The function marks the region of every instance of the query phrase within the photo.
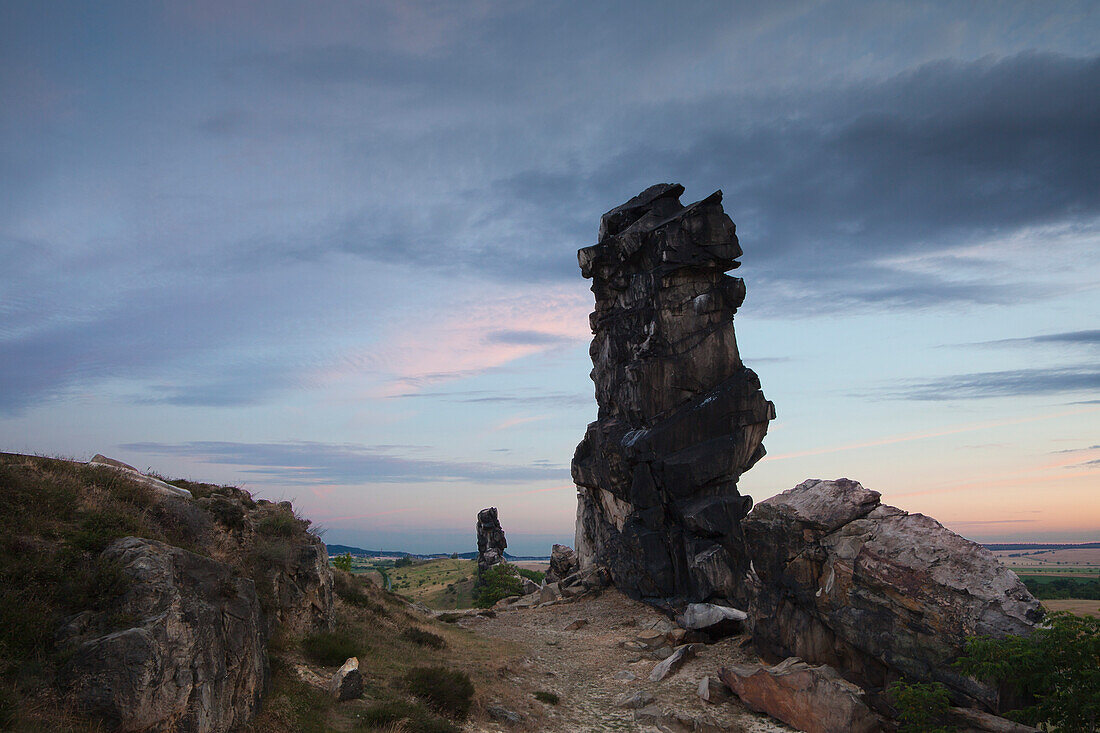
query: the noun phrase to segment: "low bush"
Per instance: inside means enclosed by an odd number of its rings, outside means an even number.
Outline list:
[[[958,729],[949,725],[947,719],[950,701],[946,688],[940,683],[911,683],[904,681],[896,681],[889,687],[889,694],[898,711],[899,733],[950,733]]]
[[[308,635],[302,639],[302,649],[307,658],[323,666],[341,666],[348,658],[360,656],[363,650],[363,646],[358,639],[344,632],[321,632]]]
[[[458,720],[465,720],[472,702],[474,687],[469,677],[465,672],[439,667],[411,669],[406,676],[406,684],[410,693],[422,700],[435,711]]]
[[[352,572],[352,558],[350,553],[345,553],[332,559],[332,566],[337,569],[341,570],[348,573]]]
[[[553,693],[544,691],[538,691],[534,693],[534,697],[541,702],[552,705],[557,705],[560,701],[559,696]]]
[[[440,614],[437,618],[440,622],[455,624],[459,619],[463,618],[463,614],[462,614],[448,612]]]
[[[267,537],[280,537],[287,538],[292,537],[300,531],[300,521],[289,511],[278,509],[270,512],[259,521],[256,528],[258,533]]]
[[[400,729],[415,733],[459,733],[460,729],[449,721],[437,717],[420,705],[400,700],[388,700],[374,703],[365,709],[359,716],[358,729],[362,730],[395,729],[400,725]]]
[[[401,632],[401,637],[418,645],[436,649],[442,649],[446,647],[446,641],[441,637],[431,632],[414,627],[410,627]]]

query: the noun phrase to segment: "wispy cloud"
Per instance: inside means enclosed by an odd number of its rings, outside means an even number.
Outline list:
[[[373,446],[308,442],[262,443],[201,442],[181,443],[130,443],[119,446],[121,450],[144,454],[187,457],[204,463],[235,467],[242,472],[267,477],[286,484],[303,484],[330,483],[353,485],[470,481],[494,483],[515,483],[528,481],[561,480],[570,476],[567,469],[534,465],[513,465],[496,463],[435,460],[404,455],[391,446]]]
[[[1076,367],[1025,369],[953,375],[929,380],[906,380],[897,387],[888,389],[887,395],[895,398],[926,401],[937,401],[1014,396],[1047,395],[1051,394],[1100,391],[1100,369],[1091,365]]]

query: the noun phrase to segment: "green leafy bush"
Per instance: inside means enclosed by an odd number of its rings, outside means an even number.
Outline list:
[[[431,708],[444,715],[460,720],[465,720],[471,706],[474,688],[469,676],[465,672],[439,667],[411,669],[406,676],[406,682],[409,692],[426,703]]]
[[[546,572],[519,567],[516,568],[520,576],[527,578],[537,583],[541,584],[545,578]]]
[[[560,701],[559,696],[553,693],[544,691],[538,691],[534,693],[534,697],[541,702],[552,705],[557,705]]]
[[[350,573],[352,569],[352,558],[350,553],[345,553],[332,559],[332,566],[340,570]]]
[[[401,634],[402,638],[419,645],[435,649],[442,649],[447,646],[446,641],[438,635],[428,631],[414,627],[408,627]]]
[[[406,555],[394,561],[394,567],[397,568],[406,567],[410,566],[414,564],[414,559],[410,556]]]
[[[958,729],[948,724],[947,719],[950,701],[946,688],[940,683],[910,683],[903,681],[896,681],[889,687],[889,693],[898,711],[899,733],[949,733]]]
[[[360,656],[362,651],[362,645],[359,640],[349,634],[342,632],[319,632],[307,636],[302,639],[302,646],[303,652],[311,661],[324,666],[340,666],[350,657]]]
[[[1100,618],[1076,616],[1067,612],[1049,614],[1043,625],[1027,637],[1011,635],[1001,639],[982,637],[968,639],[964,655],[955,664],[966,674],[1008,685],[1033,703],[1012,713],[1008,716],[1036,726],[1041,723],[1054,727],[1061,733],[1092,733],[1100,723]]]
[[[477,606],[483,608],[490,607],[503,598],[522,594],[523,590],[519,575],[515,566],[508,563],[499,563],[482,573],[475,591],[474,601]]]

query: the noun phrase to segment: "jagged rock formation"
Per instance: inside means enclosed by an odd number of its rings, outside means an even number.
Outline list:
[[[679,201],[683,186],[659,183],[601,217],[598,244],[578,251],[582,275],[593,280],[596,308],[590,319],[594,335],[590,351],[599,412],[576,451],[571,470],[579,491],[576,546],[582,567],[607,566],[617,587],[636,597],[677,597],[697,601],[735,597],[749,567],[738,522],[751,507],[751,499],[737,494],[737,478],[764,455],[762,441],[775,408],[762,395],[757,375],[741,363],[731,319],[746,295],[743,280],[726,275],[741,254],[733,223],[723,211],[720,191],[686,208]]]
[[[566,545],[553,544],[548,569],[545,579],[545,583],[554,583],[562,580],[579,570],[579,561],[574,550]]]
[[[967,636],[1028,634],[1042,615],[1040,607],[1013,572],[1002,566],[988,550],[949,531],[932,518],[880,504],[880,495],[848,479],[825,481],[813,479],[758,504],[742,523],[757,579],[749,611],[757,650],[777,658],[799,656],[809,662],[838,667],[865,683],[878,688],[898,677],[943,682],[958,701],[977,701],[997,711],[998,692],[960,674],[950,663],[960,654]]]
[[[253,581],[237,576],[224,564],[160,542],[130,537],[115,541],[101,556],[106,563],[116,563],[131,585],[111,611],[112,617],[128,619],[129,629],[107,630],[91,612],[71,621],[62,632],[62,646],[72,649],[72,657],[64,669],[72,694],[82,708],[106,719],[122,731],[168,730],[225,731],[246,723],[258,707],[267,677],[264,620]]]
[[[477,516],[476,528],[478,551],[478,579],[487,570],[494,565],[504,562],[504,551],[507,546],[505,535],[498,518],[497,508],[490,507],[480,511]]]

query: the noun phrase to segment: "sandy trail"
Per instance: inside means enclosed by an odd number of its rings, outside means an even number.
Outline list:
[[[498,671],[503,684],[484,697],[484,706],[498,705],[523,716],[521,723],[474,723],[470,729],[481,731],[531,730],[536,731],[740,731],[764,733],[793,730],[769,718],[749,712],[736,700],[715,704],[703,702],[696,693],[701,678],[715,674],[724,663],[758,660],[739,646],[740,636],[702,647],[672,675],[660,682],[651,682],[648,675],[660,659],[625,645],[650,628],[665,631],[674,628],[670,620],[649,606],[633,601],[613,589],[572,602],[540,608],[499,612],[495,618],[463,619],[460,624],[483,636],[511,641],[523,647],[525,653],[510,660]],[[654,705],[636,721],[634,710],[619,707],[616,702],[625,694],[645,690],[655,697]],[[533,697],[538,690],[555,694],[561,699],[557,705],[544,704]],[[578,618],[589,622],[578,630],[565,629]],[[657,715],[664,715],[659,728]]]

